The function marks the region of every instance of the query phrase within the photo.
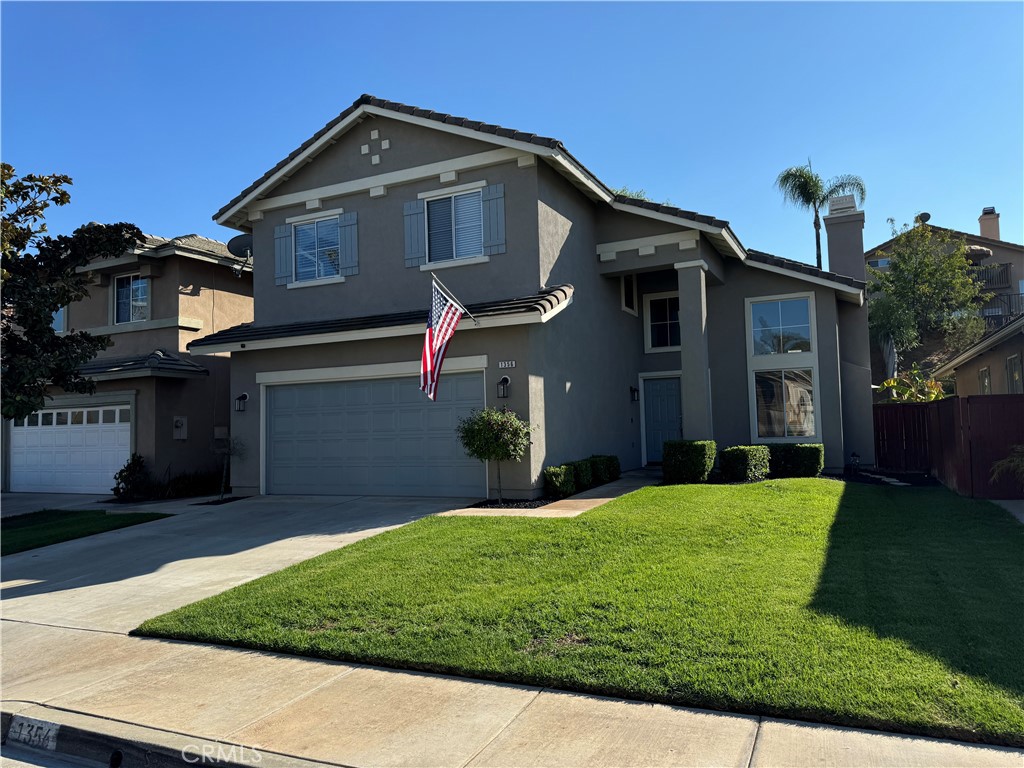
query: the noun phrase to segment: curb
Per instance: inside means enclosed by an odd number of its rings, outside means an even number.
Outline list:
[[[190,768],[214,765],[226,768],[322,768],[327,765],[338,765],[262,750],[256,747],[188,735],[26,702],[26,706],[11,710],[5,705],[0,715],[0,744],[22,746],[32,750],[82,759],[113,768],[133,768],[140,765],[149,768]]]

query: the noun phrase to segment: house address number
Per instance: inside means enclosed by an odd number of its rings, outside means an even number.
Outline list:
[[[498,368],[501,369],[516,368],[516,360],[508,360],[506,361],[498,361]]]

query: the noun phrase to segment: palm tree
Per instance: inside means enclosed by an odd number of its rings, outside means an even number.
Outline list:
[[[804,208],[813,210],[816,245],[817,268],[822,269],[822,258],[820,233],[821,227],[819,212],[830,200],[840,195],[853,194],[858,198],[858,204],[862,205],[866,196],[866,186],[859,176],[847,174],[835,177],[825,182],[812,170],[809,158],[807,165],[790,167],[779,174],[776,180],[776,185],[782,193],[785,201],[790,202]]]

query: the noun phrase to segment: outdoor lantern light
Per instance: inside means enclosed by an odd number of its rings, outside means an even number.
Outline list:
[[[639,389],[630,385],[629,392],[630,390],[630,402],[639,402]]]
[[[248,401],[249,397],[248,393],[244,393],[235,398],[234,403],[234,410],[237,412],[244,412],[246,407],[246,402]]]
[[[503,376],[497,383],[497,397],[504,399],[509,397],[509,390],[510,380],[508,376]]]

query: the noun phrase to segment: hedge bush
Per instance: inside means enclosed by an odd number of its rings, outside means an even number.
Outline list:
[[[716,453],[716,443],[711,439],[701,441],[665,441],[663,451],[663,469],[665,484],[705,483],[714,465]]]
[[[765,479],[769,475],[770,455],[768,447],[764,445],[749,445],[747,446],[735,446],[725,449],[719,453],[719,465],[723,481],[730,483],[757,482]]]
[[[563,498],[576,494],[575,474],[570,464],[545,467],[543,471],[546,497]]]
[[[824,464],[824,446],[820,444],[773,444],[768,446],[770,455],[770,476],[774,478],[799,477],[817,477],[822,471]]]
[[[593,482],[595,486],[601,485],[619,479],[621,472],[620,462],[617,456],[611,455],[592,455],[589,460],[592,466]]]
[[[567,465],[572,468],[576,492],[581,492],[593,487],[593,482],[592,467],[591,462],[587,459],[571,462]]]

